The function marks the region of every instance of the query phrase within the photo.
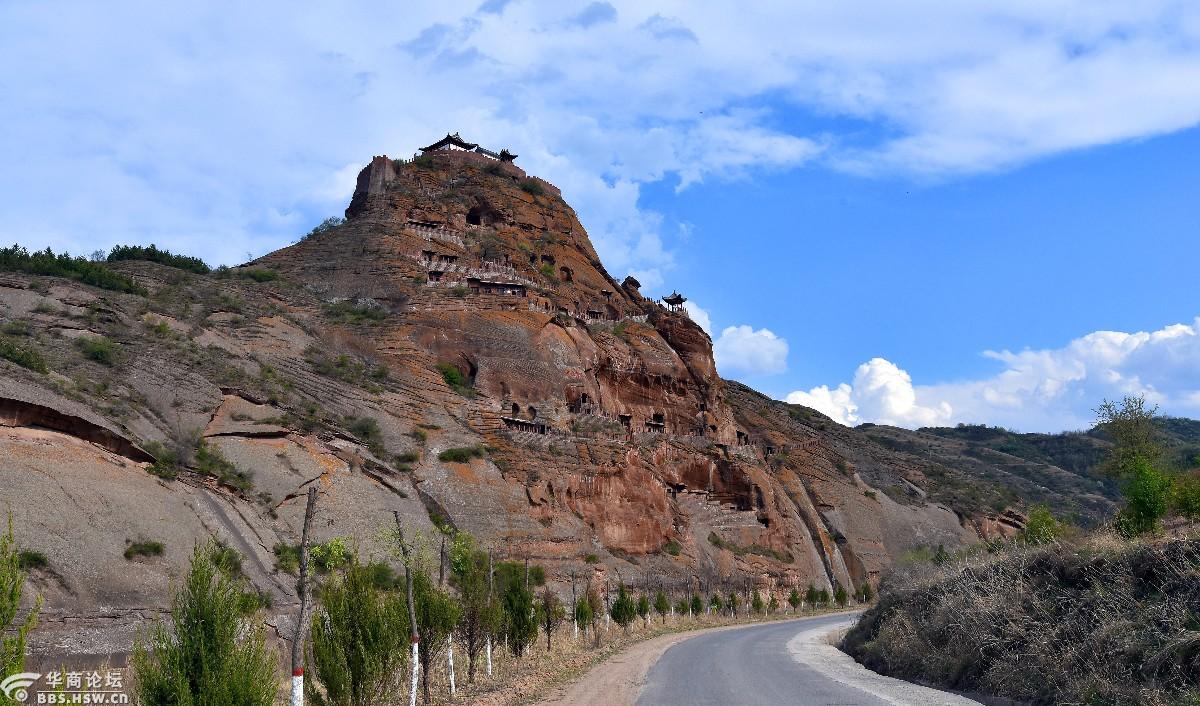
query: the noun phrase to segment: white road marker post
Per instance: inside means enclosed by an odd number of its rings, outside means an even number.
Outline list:
[[[293,638],[291,658],[292,665],[291,706],[304,706],[304,649],[311,613],[310,588],[308,579],[309,563],[309,531],[315,511],[317,496],[317,487],[313,484],[308,491],[300,551],[298,592],[300,601],[300,610]]]

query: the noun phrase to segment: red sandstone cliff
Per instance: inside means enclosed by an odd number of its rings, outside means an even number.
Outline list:
[[[55,372],[45,377],[3,362],[7,385],[0,439],[4,494],[26,544],[51,558],[38,583],[50,600],[40,649],[97,653],[126,648],[137,623],[164,608],[167,584],[179,575],[195,541],[214,532],[246,557],[246,573],[286,613],[292,581],[275,569],[271,551],[277,542],[296,542],[305,486],[320,483],[319,539],[347,536],[369,557],[387,556],[376,535],[394,508],[426,530],[435,515],[501,552],[545,565],[553,582],[597,572],[629,582],[715,587],[753,581],[764,588],[860,586],[915,546],[959,545],[979,538],[970,521],[918,495],[898,501],[879,487],[921,484],[915,461],[867,442],[859,435],[717,377],[709,337],[682,313],[669,311],[606,273],[576,216],[552,185],[479,154],[437,154],[406,163],[375,157],[361,175],[345,223],[224,275],[195,276],[144,262],[119,265],[151,292],[144,298],[16,275],[0,280],[6,318],[31,322]],[[253,477],[253,488],[240,490],[197,474],[166,482],[146,473],[146,442],[176,444],[191,433]],[[111,367],[80,359],[68,342],[84,335],[103,335],[117,342],[121,353]],[[120,556],[126,541],[163,540],[168,552],[161,560],[130,562]],[[467,463],[438,460],[447,449],[487,447]],[[78,511],[45,513],[31,498]]]

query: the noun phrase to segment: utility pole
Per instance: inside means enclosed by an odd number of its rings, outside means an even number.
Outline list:
[[[312,484],[308,491],[301,541],[298,591],[300,602],[300,610],[295,631],[293,636],[291,657],[292,667],[292,706],[304,706],[304,647],[311,617],[310,587],[308,582],[309,560],[309,531],[315,511],[317,496],[317,486]]]
[[[411,653],[412,667],[409,706],[416,706],[418,680],[419,672],[419,637],[415,610],[412,571],[408,548],[404,540],[403,529],[399,511],[394,511],[398,539],[405,567],[405,572],[410,629]]]

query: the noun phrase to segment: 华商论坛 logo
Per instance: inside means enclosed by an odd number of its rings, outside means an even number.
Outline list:
[[[0,692],[3,692],[5,696],[17,702],[24,703],[28,698],[28,688],[41,677],[41,673],[25,672],[11,675],[0,682]]]

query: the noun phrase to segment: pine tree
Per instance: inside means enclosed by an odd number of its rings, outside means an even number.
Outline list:
[[[798,589],[793,587],[790,592],[787,600],[793,611],[795,613],[802,601]]]
[[[755,614],[762,614],[765,608],[764,602],[761,596],[757,590],[754,590],[752,596],[751,605],[752,609]]]
[[[666,615],[670,610],[670,603],[664,591],[660,590],[657,591],[654,602],[654,611],[660,615],[664,624],[665,622]]]
[[[390,694],[402,687],[408,653],[409,623],[406,603],[401,595],[381,590],[375,585],[373,567],[361,565],[353,555],[344,576],[331,578],[320,592],[321,611],[312,619],[312,673],[323,689],[316,689],[313,679],[306,682],[308,699],[314,704],[336,706],[368,706],[381,702]]]
[[[132,659],[137,676],[140,702],[159,706],[273,706],[279,687],[277,676],[278,655],[267,648],[265,632],[259,621],[244,619],[248,593],[242,580],[219,568],[228,552],[214,543],[195,548],[189,570],[182,585],[173,598],[170,621],[160,622],[152,628],[147,642],[138,641]]]
[[[698,616],[704,611],[704,603],[699,594],[693,594],[690,607],[693,616]]]
[[[19,612],[26,575],[21,567],[20,554],[15,544],[11,515],[6,532],[0,536],[0,677],[25,672],[26,643],[29,632],[35,627],[42,604],[41,596],[37,597],[31,610],[22,622],[13,629],[13,624]],[[0,705],[17,704],[0,691]]]
[[[520,657],[537,636],[538,626],[534,614],[533,595],[521,579],[510,579],[503,595],[504,631],[510,650],[514,656]]]
[[[820,599],[820,594],[813,584],[811,582],[808,586],[805,596],[805,603],[811,608],[815,608],[815,607]]]
[[[615,622],[627,631],[629,625],[637,615],[637,607],[633,600],[628,593],[623,583],[618,586],[618,596],[611,606],[610,615]]]
[[[650,602],[648,597],[646,594],[642,594],[638,599],[637,604],[637,614],[643,619],[644,623],[648,623],[648,617],[651,610]]]

